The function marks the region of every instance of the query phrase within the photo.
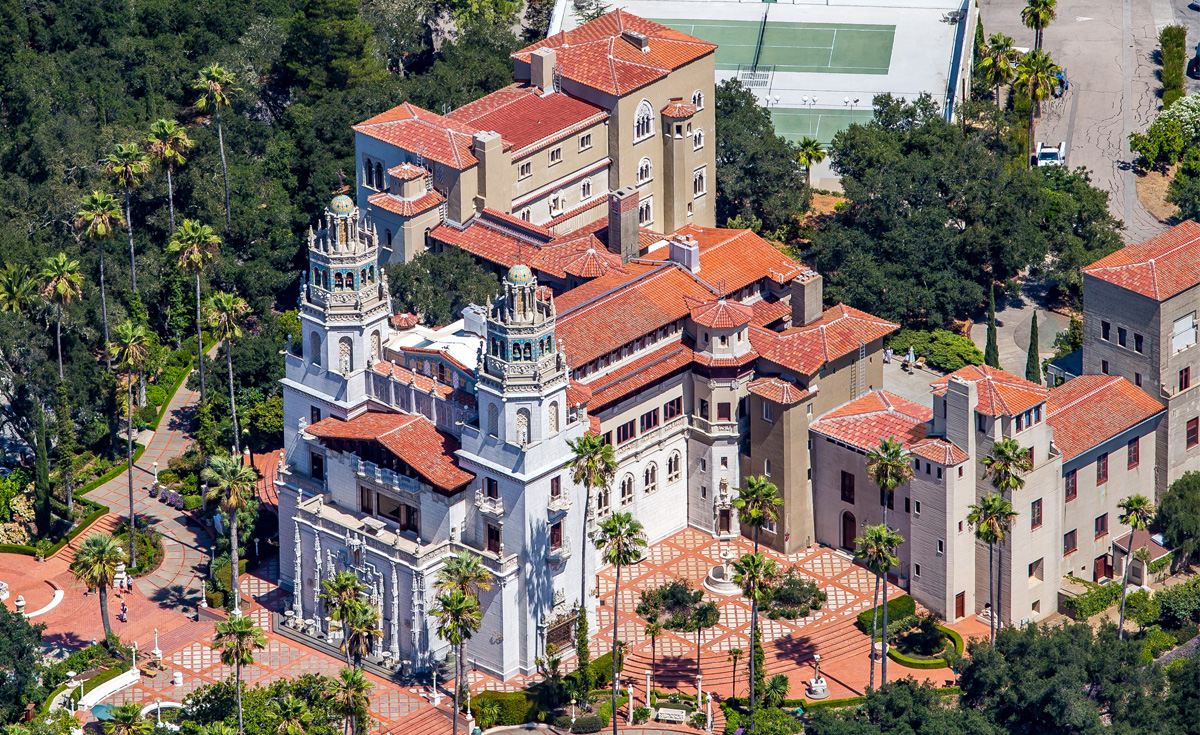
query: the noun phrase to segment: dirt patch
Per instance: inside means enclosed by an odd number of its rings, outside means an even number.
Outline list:
[[[1152,215],[1164,223],[1168,223],[1176,218],[1178,214],[1178,208],[1165,200],[1169,186],[1173,178],[1176,167],[1172,166],[1165,172],[1154,170],[1138,174],[1136,178],[1138,198],[1141,202]]]

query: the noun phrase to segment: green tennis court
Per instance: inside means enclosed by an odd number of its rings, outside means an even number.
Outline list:
[[[658,19],[659,23],[718,45],[716,53],[716,69],[728,71],[755,64],[756,51],[758,67],[773,66],[776,72],[814,72],[868,74],[884,74],[888,72],[895,33],[895,25],[858,25],[793,23],[768,21],[764,30],[761,21],[735,21],[731,20],[691,21]],[[762,34],[761,51],[759,47],[760,30]]]
[[[804,137],[814,137],[824,145],[828,146],[836,133],[846,128],[853,122],[864,124],[871,121],[873,114],[871,105],[851,111],[846,109],[807,109],[771,108],[771,114],[776,132],[786,139],[797,142]]]

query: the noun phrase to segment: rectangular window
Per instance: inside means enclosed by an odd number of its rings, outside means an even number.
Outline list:
[[[1034,423],[1040,423],[1042,419],[1042,406],[1038,404],[1033,410]]]
[[[636,422],[631,420],[617,428],[617,444],[619,445],[629,441],[635,437],[636,429]]]
[[[931,475],[931,467],[930,463],[926,462],[925,465],[925,474],[929,475],[930,473]]]
[[[717,421],[731,421],[731,412],[732,404],[728,402],[719,402],[717,412]]]
[[[1030,517],[1031,519],[1031,529],[1038,529],[1042,524],[1042,509],[1043,501],[1039,498],[1031,503]]]
[[[1175,353],[1191,346],[1196,343],[1196,327],[1194,314],[1189,314],[1176,320],[1173,325],[1172,344],[1172,348]]]
[[[1077,533],[1075,529],[1063,535],[1063,552],[1064,556],[1074,553],[1077,549]]]
[[[484,481],[485,491],[485,495],[490,498],[498,498],[498,481],[494,478],[485,478]]]
[[[374,492],[364,486],[360,486],[360,511],[367,514],[374,514],[373,500]]]
[[[550,548],[553,550],[561,549],[563,545],[562,522],[560,521],[550,526]]]
[[[904,502],[904,509],[906,513],[910,513],[910,499],[905,497]]]
[[[936,476],[938,480],[942,479],[943,471],[942,467],[937,467],[936,470]]]
[[[977,432],[986,432],[987,428],[987,421],[986,416],[981,413],[976,413],[977,427]]]
[[[679,397],[663,405],[663,422],[672,420],[682,413],[682,398]]]
[[[958,477],[963,477],[964,473],[964,469],[961,465],[958,469]]]
[[[855,500],[855,476],[849,472],[841,471],[841,500],[850,504],[854,504]]]
[[[640,431],[645,432],[657,427],[659,424],[659,413],[658,409],[654,409],[643,414],[640,418]]]
[[[709,417],[709,406],[708,401],[704,399],[699,399],[699,413],[701,418],[707,420]]]
[[[1141,373],[1135,373],[1135,384],[1138,388],[1142,386],[1142,377]]]
[[[1108,453],[1103,453],[1097,458],[1096,467],[1096,482],[1098,486],[1108,481]]]
[[[762,419],[767,422],[773,422],[773,411],[772,404],[765,400],[763,400],[762,407]]]
[[[549,165],[554,165],[562,161],[562,151],[560,146],[549,151]]]
[[[532,172],[532,166],[531,162],[524,162],[519,164],[518,175],[519,179],[530,177]]]
[[[1200,419],[1192,418],[1186,423],[1186,447],[1189,449],[1195,447],[1200,441]]]
[[[914,515],[919,516],[921,512],[921,501],[914,501]]]
[[[1077,494],[1077,471],[1073,469],[1066,473],[1065,480],[1065,500],[1070,501],[1076,498]]]
[[[1135,437],[1128,442],[1127,447],[1128,456],[1127,457],[1127,469],[1134,469],[1139,465],[1140,459],[1140,437]]]
[[[1179,390],[1182,391],[1187,390],[1190,386],[1190,367],[1185,367],[1179,371]]]
[[[499,527],[487,523],[486,530],[486,544],[488,553],[499,554],[501,543],[501,532]]]
[[[1015,418],[1015,423],[1016,431],[1019,432],[1023,430],[1024,426],[1024,414],[1018,414]]]
[[[320,408],[313,406],[310,410],[310,426],[315,424],[321,421],[321,412]]]
[[[944,554],[944,541],[940,539],[936,541],[936,548],[938,556]]]
[[[557,476],[551,479],[550,490],[550,494],[551,498],[557,498],[561,497],[561,477]]]
[[[920,564],[914,564],[914,576],[918,578],[921,576],[921,568]]]
[[[1033,562],[1028,565],[1028,577],[1030,582],[1041,582],[1044,578],[1044,557]]]
[[[1111,324],[1106,321],[1101,321],[1101,338],[1106,341],[1110,341]]]
[[[1118,326],[1118,344],[1123,347],[1127,345],[1127,330],[1124,328]]]
[[[586,150],[592,147],[592,135],[589,133],[579,136],[579,150],[581,151]]]
[[[1144,349],[1143,340],[1143,335],[1136,333],[1134,335],[1134,345],[1135,351],[1139,353],[1143,353]]]
[[[608,445],[612,445],[613,441],[612,430],[604,433],[602,438],[604,444]]]
[[[1110,375],[1109,368],[1109,364],[1107,360],[1102,360],[1101,369],[1102,374],[1106,375]]]
[[[1108,514],[1106,513],[1095,518],[1094,524],[1095,530],[1095,535],[1097,539],[1108,534]]]
[[[324,463],[324,459],[323,455],[312,453],[310,456],[310,475],[313,480],[325,480]]]

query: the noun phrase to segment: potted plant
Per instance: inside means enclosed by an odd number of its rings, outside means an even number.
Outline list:
[[[35,547],[36,549],[38,562],[44,562],[52,546],[51,542],[47,539],[43,538],[38,541]]]

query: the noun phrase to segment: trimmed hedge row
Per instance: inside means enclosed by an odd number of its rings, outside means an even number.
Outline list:
[[[855,706],[862,704],[866,701],[866,697],[861,696],[849,698],[832,700],[817,700],[810,702],[804,700],[802,705],[806,712],[819,709],[831,709]],[[961,693],[961,689],[958,685],[934,689],[939,696],[954,696]]]
[[[480,701],[485,700],[492,700],[498,702],[500,710],[495,726],[515,726],[537,721],[537,714],[535,704],[525,691],[512,692],[502,692],[486,690],[472,697],[472,714]],[[577,727],[576,732],[582,732]]]
[[[888,647],[888,657],[906,667],[916,669],[935,669],[948,667],[949,663],[945,658],[919,659],[910,657],[902,653],[896,647]],[[961,655],[964,651],[964,641],[956,631],[940,625],[936,628],[951,640],[958,654]]]
[[[81,691],[94,690],[97,686],[115,678],[120,675],[129,671],[132,667],[131,662],[122,662],[104,671],[87,681],[82,683],[69,697],[72,701],[76,701],[82,696]]]
[[[897,621],[915,615],[916,609],[915,601],[908,594],[889,600],[887,604],[888,617],[889,621]],[[869,608],[857,615],[857,621],[861,630],[868,635],[872,635],[872,622],[875,608]],[[878,620],[881,627],[883,622],[883,614],[880,610]]]
[[[1186,46],[1187,28],[1181,25],[1172,25],[1164,28],[1159,35],[1160,48],[1161,76],[1163,87],[1162,99],[1164,110],[1184,95],[1184,70],[1186,63]]]
[[[159,409],[157,418],[152,427],[154,431],[157,431],[163,420],[175,395],[185,382],[186,382],[192,371],[191,369],[182,370],[183,374],[165,391],[165,397]],[[215,340],[210,339],[204,344],[203,352],[207,353],[210,348],[215,344]]]

